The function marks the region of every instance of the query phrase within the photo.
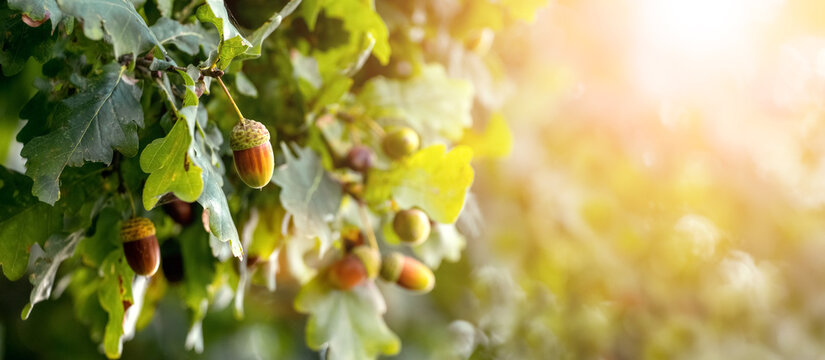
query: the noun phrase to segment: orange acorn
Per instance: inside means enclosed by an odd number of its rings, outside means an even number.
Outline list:
[[[348,254],[331,265],[328,272],[328,279],[333,286],[341,290],[347,291],[363,282],[367,279],[367,270],[363,263],[353,254]]]
[[[270,183],[274,169],[274,157],[272,148],[270,142],[270,134],[264,125],[259,122],[247,119],[243,119],[234,126],[230,136],[230,147],[233,151],[236,171],[244,183],[253,188],[259,189]]]
[[[415,259],[396,252],[386,255],[382,261],[380,276],[384,280],[395,283],[403,288],[420,293],[426,293],[432,290],[435,284],[435,278],[433,272],[426,266]]]
[[[123,244],[124,253],[128,263],[134,272],[140,275],[151,276],[158,270],[160,263],[160,251],[156,236],[155,227],[153,223],[148,218],[142,217],[133,217],[123,222],[120,233]]]

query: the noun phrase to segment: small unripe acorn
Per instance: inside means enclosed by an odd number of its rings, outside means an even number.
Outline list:
[[[237,172],[243,182],[250,187],[258,189],[263,187],[270,182],[274,169],[274,157],[272,148],[270,142],[270,133],[262,123],[253,120],[245,119],[235,125],[230,136],[230,147],[233,151],[235,166]]]
[[[396,252],[387,255],[383,258],[380,273],[381,278],[387,281],[392,282],[405,289],[420,293],[426,293],[432,290],[435,284],[435,278],[433,272],[426,266],[415,259]]]
[[[380,253],[376,250],[366,245],[361,245],[354,248],[351,253],[356,256],[363,265],[369,279],[374,279],[377,277],[381,267],[381,260]]]
[[[348,152],[346,156],[346,166],[353,170],[360,172],[366,172],[372,165],[372,154],[371,150],[367,147],[363,145],[354,145]]]
[[[367,279],[367,271],[365,266],[357,256],[353,254],[348,254],[343,257],[331,265],[328,271],[328,280],[333,286],[341,290],[347,291],[363,282]]]
[[[412,209],[402,210],[396,213],[393,220],[393,228],[401,241],[409,245],[417,245],[423,243],[429,236],[431,229],[430,220],[424,212],[418,209]]]
[[[148,218],[142,217],[133,217],[123,222],[120,233],[123,244],[124,253],[128,263],[134,272],[139,275],[151,276],[158,270],[160,263],[160,251],[155,233],[155,226]]]
[[[169,283],[177,283],[184,279],[184,273],[183,260],[180,245],[175,239],[167,239],[161,247],[161,267],[164,275]]]
[[[177,223],[184,226],[191,224],[194,219],[193,214],[192,204],[185,202],[181,200],[174,196],[173,200],[167,203],[163,204],[163,210]]]
[[[407,127],[400,127],[389,131],[382,140],[382,148],[386,155],[393,159],[399,159],[411,154],[419,149],[420,143],[419,135],[413,130]]]

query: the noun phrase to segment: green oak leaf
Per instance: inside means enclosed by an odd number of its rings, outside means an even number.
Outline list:
[[[338,212],[342,197],[341,185],[335,180],[324,169],[319,158],[312,149],[293,146],[294,154],[283,142],[281,146],[287,162],[280,166],[276,171],[272,181],[281,187],[280,198],[282,206],[292,215],[296,237],[304,241],[310,241],[318,237],[321,241],[320,253],[322,253],[331,246],[334,240],[329,224]]]
[[[223,183],[223,176],[218,166],[222,168],[222,164],[218,162],[219,158],[213,161],[214,149],[200,136],[196,136],[195,140],[192,161],[203,170],[203,191],[197,200],[208,213],[210,233],[223,242],[229,242],[233,255],[240,258],[243,254],[238,232],[230,211],[226,196],[222,189]]]
[[[187,338],[187,346],[202,347],[202,338],[200,332],[201,322],[206,314],[209,298],[208,288],[215,278],[216,271],[213,257],[207,240],[208,236],[199,227],[189,226],[179,236],[185,276],[183,287],[184,294],[182,298],[191,312],[190,334]]]
[[[53,32],[64,16],[62,11],[58,5],[56,0],[9,0],[8,3],[9,7],[13,9],[19,10],[34,20],[42,20],[48,15],[51,22]]]
[[[24,308],[21,314],[22,319],[27,319],[31,312],[34,305],[41,301],[48,299],[51,293],[57,271],[61,263],[73,255],[77,245],[83,237],[83,231],[79,231],[74,233],[66,235],[62,234],[54,234],[46,242],[44,248],[45,254],[35,261],[33,272],[30,278],[30,282],[34,286],[30,294],[30,299],[28,304]]]
[[[91,40],[101,40],[105,39],[113,45],[115,58],[128,53],[135,56],[148,50],[154,45],[159,47],[165,55],[165,49],[153,32],[149,28],[143,18],[136,10],[133,4],[126,0],[57,0],[59,7],[65,14],[82,20],[84,34]]]
[[[306,339],[309,347],[318,350],[325,345],[329,346],[328,358],[336,360],[351,360],[374,359],[379,355],[394,355],[400,351],[400,340],[385,324],[382,315],[386,310],[386,303],[374,283],[370,282],[364,285],[357,286],[349,291],[341,291],[333,288],[317,276],[301,288],[294,305],[297,311],[310,315],[306,329]]]
[[[94,234],[86,238],[77,245],[77,253],[82,259],[83,263],[94,268],[98,268],[109,253],[121,247],[120,232],[120,225],[119,223],[122,219],[120,212],[111,207],[107,207],[101,211],[96,221]]]
[[[179,111],[180,116],[166,137],[155,140],[144,148],[140,158],[140,166],[143,171],[150,174],[144,186],[142,195],[144,206],[147,210],[152,209],[164,194],[171,192],[180,199],[187,202],[194,202],[200,197],[204,187],[203,170],[192,162],[190,149],[192,141],[192,129],[197,111],[197,106],[189,106]]]
[[[239,59],[250,59],[260,57],[263,42],[267,38],[279,27],[284,18],[290,15],[298,6],[302,2],[299,0],[290,0],[282,9],[282,10],[274,14],[261,25],[258,29],[254,31],[250,38],[251,45]]]
[[[433,145],[417,152],[406,159],[395,163],[392,168],[386,170],[374,169],[370,171],[366,187],[365,200],[371,204],[378,204],[392,197],[401,208],[419,207],[428,214],[431,220],[442,223],[451,223],[455,222],[463,206],[467,192],[473,180],[474,174],[470,162],[472,158],[472,152],[467,146],[457,146],[447,153],[445,145]]]
[[[371,51],[382,64],[386,64],[389,60],[391,49],[389,43],[389,32],[383,21],[376,11],[373,0],[309,0],[302,3],[301,13],[310,29],[314,29],[318,14],[323,10],[326,16],[342,20],[344,29],[351,35],[347,47],[357,46],[364,39],[369,39],[369,42],[374,42]]]
[[[128,157],[136,155],[138,148],[138,139],[137,128],[143,126],[143,113],[140,103],[141,89],[124,77],[125,68],[115,63],[104,66],[102,73],[91,80],[84,91],[61,102],[54,114],[54,122],[60,127],[45,135],[37,137],[26,143],[20,154],[27,159],[26,174],[34,180],[32,192],[42,201],[53,205],[59,198],[59,178],[65,166],[79,166],[87,161],[111,163],[114,148]]]
[[[174,6],[174,0],[155,0],[155,2],[159,11],[163,17],[167,18],[171,18],[172,17],[172,13]]]
[[[229,15],[222,0],[206,0],[206,4],[199,7],[196,13],[198,18],[201,22],[214,24],[218,31],[220,41],[217,49],[218,53],[217,64],[218,68],[225,69],[234,58],[242,54],[252,47],[252,44],[242,36],[232,23]]]
[[[217,42],[214,36],[214,32],[207,31],[197,22],[189,24],[182,24],[174,20],[162,16],[157,22],[150,27],[151,31],[155,34],[160,44],[165,46],[170,45],[174,45],[180,50],[190,55],[197,55],[202,47],[206,53],[217,49]]]
[[[366,110],[367,115],[380,121],[384,119],[398,118],[418,132],[424,145],[440,142],[445,139],[452,142],[460,140],[465,128],[472,126],[471,112],[473,101],[473,88],[467,81],[449,78],[443,68],[439,65],[423,66],[420,75],[404,80],[391,79],[379,76],[372,79],[366,83],[357,100]]]
[[[98,300],[101,306],[108,314],[108,321],[105,327],[103,341],[103,348],[107,357],[111,359],[119,358],[122,350],[123,334],[123,320],[125,312],[124,303],[132,303],[132,280],[134,275],[125,258],[123,250],[119,248],[109,253],[100,267],[100,271],[103,276],[98,292]]]
[[[23,175],[0,166],[0,204],[4,205],[0,207],[0,264],[6,277],[11,280],[19,279],[25,273],[29,258],[30,247],[35,243],[42,244],[55,232],[59,231],[63,225],[62,218],[62,211],[38,201],[30,192],[32,184],[31,180]]]
[[[444,260],[451,262],[455,262],[460,260],[462,250],[466,245],[466,240],[463,235],[459,233],[454,224],[436,224],[433,228],[428,239],[424,242],[413,249],[418,258],[422,260],[426,265],[432,269],[437,269]]]
[[[25,24],[17,13],[4,6],[7,4],[0,4],[0,44],[0,63],[3,75],[9,77],[18,73],[23,69],[28,59],[32,57],[43,63],[50,57],[54,39],[46,26],[32,28]]]

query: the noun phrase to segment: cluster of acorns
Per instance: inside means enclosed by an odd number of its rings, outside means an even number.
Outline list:
[[[429,292],[434,287],[435,279],[433,272],[418,260],[397,252],[392,252],[381,258],[377,249],[372,248],[364,244],[363,235],[359,230],[343,234],[344,256],[328,267],[327,278],[331,284],[340,290],[348,290],[362,283],[368,279],[374,279],[379,276],[386,281],[394,283],[403,288],[413,291],[423,293]],[[411,246],[423,243],[430,236],[431,224],[427,215],[420,209],[413,208],[398,211],[394,216],[392,226],[399,239],[404,243]],[[397,160],[403,159],[418,150],[420,143],[419,135],[411,128],[399,127],[391,130],[382,138],[381,149],[390,159]],[[372,155],[368,147],[361,145],[355,145],[348,151],[345,162],[346,167],[365,174],[372,165]],[[353,187],[361,186],[361,184],[348,184],[351,193]]]
[[[380,278],[412,291],[426,293],[433,288],[435,281],[433,272],[418,260],[394,251],[381,258],[378,249],[365,245],[362,232],[357,230],[343,235],[344,255],[326,269],[327,279],[334,287],[346,291],[370,279]],[[244,119],[233,128],[230,138],[230,146],[233,151],[236,171],[243,182],[253,188],[261,188],[270,182],[274,168],[274,159],[269,132],[264,125],[257,121]],[[155,233],[154,224],[146,217],[133,217],[123,222],[121,232],[124,252],[128,263],[136,274],[146,276],[155,274],[161,263],[161,253]],[[418,208],[399,210],[393,218],[392,227],[400,240],[407,245],[419,245],[427,239],[431,231],[431,223],[426,214]],[[393,160],[399,160],[415,152],[421,146],[417,133],[411,129],[403,127],[394,129],[384,136],[381,146],[385,154]],[[163,265],[165,274],[170,283],[182,280],[183,268],[179,245],[174,241],[168,241],[164,244]],[[353,170],[364,173],[372,166],[372,154],[366,146],[356,145],[347,154],[346,165]],[[192,205],[176,199],[164,206],[165,211],[178,223],[188,225],[192,219]]]

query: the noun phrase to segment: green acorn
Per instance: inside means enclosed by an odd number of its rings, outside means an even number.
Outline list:
[[[270,134],[264,125],[259,122],[248,119],[243,119],[234,126],[230,136],[230,147],[233,151],[235,166],[237,172],[244,183],[253,188],[259,189],[270,183],[274,169],[274,157],[272,148],[270,142]]]
[[[401,241],[409,245],[417,245],[422,243],[428,238],[431,231],[430,221],[426,214],[421,210],[413,208],[413,209],[402,210],[396,213],[393,220],[393,228]]]
[[[382,261],[380,273],[381,278],[387,281],[395,283],[403,288],[420,293],[426,293],[432,290],[435,284],[435,278],[433,272],[427,267],[416,259],[394,252],[385,256]]]
[[[361,245],[352,249],[351,253],[356,256],[363,265],[366,271],[367,277],[370,279],[375,279],[378,275],[381,265],[381,260],[380,253],[376,250],[366,245]]]
[[[128,263],[134,272],[139,275],[152,276],[159,268],[161,256],[159,246],[157,240],[155,227],[150,219],[143,217],[133,217],[123,222],[120,233],[123,244],[124,253]]]
[[[420,147],[420,139],[417,133],[413,130],[407,127],[398,127],[387,132],[382,140],[382,148],[387,156],[393,159],[400,159],[415,152]]]

